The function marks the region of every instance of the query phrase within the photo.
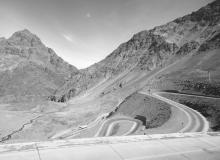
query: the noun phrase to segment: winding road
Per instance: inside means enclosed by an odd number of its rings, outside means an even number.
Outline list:
[[[145,95],[153,97],[159,100],[167,103],[171,105],[172,114],[169,120],[166,122],[160,127],[151,129],[147,129],[147,134],[151,134],[170,133],[175,133],[180,132],[178,133],[193,132],[207,132],[209,129],[209,123],[203,115],[197,111],[187,106],[166,98],[160,95],[160,93],[167,93],[165,92],[157,92],[151,93],[148,91],[139,91],[140,94],[145,94]],[[125,135],[129,135],[136,132],[140,126],[136,121],[132,121],[128,119],[114,118],[115,119],[110,119],[103,122],[96,134],[95,137],[106,136],[111,136],[114,128],[116,125],[123,126],[122,120],[124,120],[124,126],[128,127],[126,131],[124,128],[124,132],[116,131],[115,135],[121,136]],[[133,125],[128,125],[131,124],[131,122],[133,122]],[[187,95],[190,96],[196,96],[194,95]],[[180,94],[178,93],[172,93],[175,94]],[[187,94],[183,94],[184,96]]]
[[[112,136],[112,135],[116,136],[124,136],[129,135],[135,132],[141,124],[142,123],[138,120],[126,117],[116,117],[118,118],[114,118],[107,120],[104,122],[103,123],[97,132],[95,136],[95,137],[99,137]]]
[[[171,134],[162,134],[127,136],[123,136],[88,138],[50,141],[44,142],[35,142],[0,145],[0,160],[16,160],[20,159],[25,160],[56,160],[63,159],[70,160],[74,159],[81,160],[89,159],[92,160],[99,160],[103,159],[108,160],[156,160],[173,159],[190,160],[199,159],[204,160],[208,159],[213,160],[218,160],[220,156],[220,133],[211,133],[207,132],[209,128],[209,124],[205,118],[198,112],[186,106],[161,96],[159,92],[150,93],[146,91],[140,91],[139,93],[156,98],[171,105],[171,108],[175,111],[169,120],[163,126],[163,130],[171,128],[175,128],[174,130],[170,130]],[[124,118],[117,117],[117,118],[107,120],[103,122],[99,129],[100,133],[104,133],[104,136],[108,136],[112,134],[114,126],[120,123],[121,126],[125,121],[130,121],[129,127],[120,134],[125,135],[135,132],[139,122],[136,123],[129,118],[124,117]],[[105,117],[101,115],[94,121],[86,127],[92,127]],[[184,119],[180,115],[185,117],[183,126],[181,127],[177,125]],[[159,133],[160,129],[156,131]]]
[[[163,91],[150,92],[146,90],[144,90],[137,92],[149,96],[150,96],[166,103],[170,104],[172,113],[170,119],[166,122],[160,127],[146,130],[146,134],[159,134],[164,133],[162,134],[174,133],[197,132],[207,132],[209,129],[209,124],[205,117],[195,110],[191,108],[164,97],[159,94],[162,93],[167,93],[177,95],[190,96],[194,96],[208,98],[217,98],[213,97],[207,97],[199,95],[195,95],[179,93],[175,93]],[[56,135],[51,139],[56,139],[57,137],[68,138],[81,134],[82,131],[85,131],[99,125],[99,127],[94,136],[95,137],[119,136],[123,136],[130,135],[134,133],[139,130],[142,122],[138,120],[127,117],[117,117],[110,119],[104,119],[109,114],[105,113],[106,114],[101,115],[94,121],[90,123],[84,128],[77,130],[70,130],[65,133],[60,133]]]
[[[177,132],[207,132],[209,129],[209,123],[203,115],[197,111],[185,105],[181,104],[169,99],[164,97],[158,94],[162,93],[163,92],[158,92],[150,93],[146,91],[142,91],[139,93],[145,94],[149,96],[151,96],[167,103],[174,107],[175,107],[181,111],[183,115],[184,113],[187,118],[187,124],[186,124]],[[174,93],[177,94],[179,93]],[[165,93],[164,91],[163,93]]]

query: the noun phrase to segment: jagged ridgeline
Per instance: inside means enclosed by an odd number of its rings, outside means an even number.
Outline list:
[[[146,72],[151,72],[171,64],[189,54],[195,54],[204,51],[208,52],[219,47],[220,43],[219,39],[220,33],[220,1],[215,1],[197,11],[161,26],[156,27],[151,30],[142,31],[136,34],[128,41],[122,44],[103,60],[81,71],[70,79],[60,88],[50,98],[55,101],[63,102],[85,90],[94,86],[100,82],[111,79],[120,74],[126,71],[134,71],[134,70]]]

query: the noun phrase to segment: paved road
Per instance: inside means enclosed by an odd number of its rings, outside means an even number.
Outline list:
[[[220,154],[220,133],[176,133],[174,134],[155,135],[141,136],[109,137],[86,139],[82,139],[42,142],[13,144],[7,145],[0,145],[0,160],[178,160],[219,160]]]
[[[114,127],[119,126],[119,128],[122,123],[122,125],[124,124],[126,128],[126,130],[123,130],[122,133],[117,133],[119,134],[116,133],[119,131],[114,131],[116,132],[115,135],[116,135],[120,134],[119,135],[119,136],[122,135],[128,135],[133,132],[136,131],[136,127],[137,129],[139,124],[135,121],[129,120],[118,120],[113,122],[109,125],[108,124],[107,130],[105,136],[111,136],[114,129]]]
[[[58,139],[73,138],[73,137],[78,135],[82,132],[86,130],[88,130],[94,127],[104,120],[106,117],[107,115],[108,117],[108,113],[104,113],[99,116],[93,121],[86,125],[82,126],[78,126],[77,128],[72,128],[71,130],[71,128],[58,133],[54,135],[49,139],[53,140]]]
[[[141,123],[139,120],[134,119],[121,116],[123,117],[117,117],[110,119],[109,119],[102,123],[102,124],[99,128],[99,129],[96,134],[95,137],[98,137],[111,136],[112,132],[113,132],[113,128],[117,125],[120,127],[119,129],[117,129],[115,135],[121,136],[125,135],[129,135],[137,130]],[[124,128],[121,130],[120,128]]]
[[[161,96],[157,93],[166,93],[164,92],[158,92],[150,93],[147,91],[140,91],[139,93],[148,95],[158,99],[167,103],[176,108],[176,110],[179,110],[179,114],[184,114],[187,119],[187,121],[181,120],[184,116],[180,117],[176,116],[170,117],[174,119],[167,122],[171,123],[167,125],[163,130],[161,133],[161,128],[155,128],[153,133],[158,133],[156,134],[163,133],[167,133],[186,132],[207,132],[209,128],[209,124],[208,122],[203,115],[202,115],[197,111],[190,108],[184,105],[171,100]],[[109,136],[113,129],[115,124],[120,122],[121,119],[116,119],[112,121],[113,122],[107,120],[101,125],[95,137],[102,136]],[[127,126],[131,128],[133,134],[133,132],[138,128],[130,125]],[[122,135],[126,135],[126,133],[124,134],[120,134]],[[174,94],[179,94],[177,93],[171,93]],[[188,95],[191,96],[196,96],[194,95]],[[173,110],[171,111],[177,112]],[[148,132],[151,133],[152,135],[152,132]]]
[[[176,109],[171,110],[176,114],[175,110],[179,110],[180,114],[184,114],[187,119],[187,123],[183,120],[181,120],[182,117],[175,116],[171,117],[175,120],[169,120],[170,124],[166,124],[168,125],[166,127],[162,129],[161,127],[153,129],[155,131],[151,132],[150,130],[148,131],[150,134],[154,133],[154,134],[162,133],[166,133],[187,132],[207,132],[209,128],[209,124],[207,120],[197,111],[190,108],[182,104],[178,103],[166,98],[159,95],[158,93],[167,93],[163,91],[162,91],[151,93],[151,94],[147,91],[140,91],[139,93],[145,94],[149,96],[151,96],[167,103],[176,108]],[[120,120],[124,120],[119,118],[117,121],[117,118],[112,121],[110,120],[104,121],[95,135],[95,137],[97,137],[110,136],[115,125],[118,123],[120,124]],[[127,127],[131,127],[127,129],[130,131],[124,132],[126,133],[116,134],[117,135],[128,135],[136,131],[139,125],[136,121],[134,121],[134,125],[133,126],[128,124]],[[187,96],[192,96],[205,97],[205,96],[186,94],[177,93],[173,93],[167,92],[170,94],[177,94]],[[87,129],[94,125],[88,125],[88,128],[84,128]],[[76,134],[80,134],[81,131],[77,131]],[[128,122],[130,123],[131,120],[129,118]],[[177,118],[179,119],[177,123]],[[98,118],[96,119],[100,119],[102,118]],[[98,121],[99,120],[95,121],[98,122]]]
[[[139,93],[145,94],[149,96],[151,96],[167,103],[177,108],[182,111],[183,115],[184,113],[188,119],[187,125],[183,125],[185,126],[178,131],[180,132],[207,132],[209,128],[209,124],[205,117],[202,115],[197,111],[191,108],[179,103],[173,101],[164,97],[160,96],[157,92],[150,94],[146,91],[142,91]]]

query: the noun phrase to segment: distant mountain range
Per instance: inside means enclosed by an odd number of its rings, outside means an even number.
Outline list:
[[[27,30],[20,31],[15,33],[8,39],[1,38],[0,41],[0,93],[0,101],[16,101],[30,99],[27,97],[49,99],[53,101],[64,102],[75,96],[80,94],[94,87],[103,82],[110,81],[116,77],[130,72],[143,73],[153,73],[166,67],[189,55],[197,55],[201,53],[209,54],[211,51],[216,50],[214,56],[216,56],[215,66],[210,66],[202,71],[192,70],[192,64],[197,64],[191,61],[185,70],[176,68],[172,73],[179,73],[174,76],[170,76],[171,80],[166,77],[155,78],[153,82],[149,83],[153,89],[156,83],[160,83],[161,88],[164,88],[162,84],[166,82],[169,83],[178,83],[175,81],[186,78],[186,80],[192,79],[196,81],[204,80],[201,74],[209,70],[218,70],[220,65],[218,60],[220,52],[219,53],[220,45],[220,1],[217,0],[200,9],[197,11],[161,26],[156,27],[150,30],[142,31],[136,34],[128,41],[122,44],[103,60],[85,69],[79,70],[75,67],[67,63],[59,57],[56,54],[52,49],[46,47],[37,36],[31,33]],[[205,57],[200,63],[205,63]],[[105,94],[105,89],[99,94]]]

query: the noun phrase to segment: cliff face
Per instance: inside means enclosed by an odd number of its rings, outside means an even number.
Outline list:
[[[0,40],[0,89],[0,101],[11,101],[30,100],[30,98],[45,98],[54,93],[54,91],[65,83],[66,79],[70,78],[70,77],[75,74],[79,72],[75,67],[70,65],[57,56],[55,52],[51,49],[46,47],[37,36],[31,33],[27,30],[23,30],[15,33],[8,39],[2,38]]]
[[[81,73],[71,79],[56,91],[56,95],[52,96],[52,100],[59,101],[66,101],[72,96],[76,95],[85,90],[92,87],[100,81],[110,79],[117,75],[124,72],[133,70],[152,71],[157,68],[161,68],[185,56],[198,50],[208,50],[212,48],[219,48],[220,17],[220,1],[217,0],[200,9],[197,11],[161,26],[156,27],[148,31],[142,31],[136,34],[128,41],[122,44],[108,56],[103,60],[81,71]]]

